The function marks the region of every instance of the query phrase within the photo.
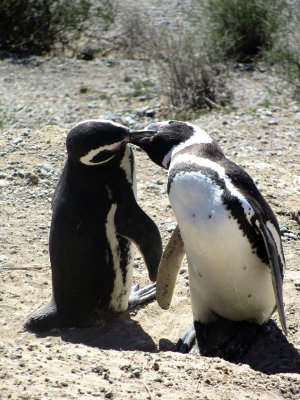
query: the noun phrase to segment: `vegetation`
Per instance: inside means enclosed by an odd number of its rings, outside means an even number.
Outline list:
[[[171,27],[153,26],[147,16],[136,8],[132,10],[125,7],[119,9],[121,30],[117,35],[109,39],[110,50],[122,52],[128,58],[139,58],[154,66],[161,76],[161,89],[179,113],[191,110],[219,108],[228,104],[231,99],[231,94],[226,85],[228,65],[232,62],[253,62],[262,58],[277,71],[283,71],[286,78],[294,82],[298,96],[300,91],[300,74],[299,35],[294,35],[295,30],[299,32],[300,3],[287,0],[193,0],[192,12],[185,21],[185,25],[176,29]],[[89,44],[96,26],[106,30],[114,20],[117,13],[110,0],[0,0],[0,51],[40,55],[48,53],[58,44],[64,49],[78,42],[79,38],[85,34]],[[94,47],[84,44],[81,50],[77,49],[77,56],[87,60],[94,58],[95,52]],[[136,82],[131,82],[131,78],[125,77],[134,89],[133,97],[139,95],[145,90]],[[293,28],[286,34],[288,25]],[[101,42],[96,37],[96,47]]]
[[[205,2],[204,11],[204,15],[208,18],[210,33],[215,45],[223,49],[226,57],[241,62],[249,62],[261,55],[261,51],[269,50],[273,47],[275,38],[274,33],[278,31],[283,25],[287,16],[288,5],[286,0],[210,0]],[[195,0],[199,3],[202,0]]]
[[[156,48],[156,62],[160,70],[164,94],[168,96],[172,104],[180,109],[208,109],[217,108],[228,103],[231,97],[229,91],[226,87],[226,66],[219,63],[218,52],[212,50],[208,47],[203,46],[200,41],[196,41],[193,34],[186,34],[181,37],[175,36],[165,37],[165,41],[156,43],[161,43]]]
[[[112,8],[108,0],[101,0],[98,7],[93,7],[90,0],[0,0],[0,51],[5,51],[17,53],[41,55],[47,53],[58,43],[63,47],[67,46],[71,42],[79,38],[82,33],[86,28],[85,22],[89,19],[92,13],[101,17],[105,25],[113,18]]]

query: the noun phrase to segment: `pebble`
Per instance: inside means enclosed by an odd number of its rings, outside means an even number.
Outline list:
[[[284,236],[291,239],[297,239],[298,237],[297,235],[291,232],[286,232],[288,233],[284,233]]]
[[[172,232],[176,229],[176,225],[172,225],[168,227],[167,230],[170,234]]]
[[[280,227],[280,231],[282,234],[290,231],[289,230],[286,226],[281,225]]]
[[[45,171],[48,171],[53,172],[55,169],[52,165],[48,164],[43,164],[42,167]]]
[[[25,183],[31,185],[29,184],[34,185],[38,185],[39,181],[39,177],[35,174],[30,172],[27,172],[25,175],[26,180]]]
[[[16,145],[22,142],[24,140],[22,138],[18,138],[14,140],[13,139],[13,144]]]
[[[8,257],[5,255],[0,255],[0,262],[4,263],[8,261]]]
[[[4,188],[9,186],[10,184],[8,181],[4,180],[1,179],[0,182],[0,188]]]
[[[104,119],[111,120],[115,121],[122,122],[122,120],[120,116],[116,114],[112,113],[108,113],[106,114],[105,114],[101,116],[100,115],[100,119]]]
[[[155,184],[149,184],[148,183],[147,188],[152,189],[160,189],[159,185]]]

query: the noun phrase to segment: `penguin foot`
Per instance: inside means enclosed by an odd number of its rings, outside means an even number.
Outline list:
[[[51,300],[48,304],[40,308],[31,316],[26,320],[24,324],[24,328],[29,331],[38,332],[48,331],[53,328],[60,327],[62,324],[61,318],[58,317],[57,311],[55,303]]]
[[[189,353],[193,347],[196,337],[196,333],[194,325],[195,324],[191,324],[186,330],[180,338],[175,346],[174,351],[182,353]]]
[[[142,288],[141,289],[139,285],[132,287],[128,303],[128,307],[129,309],[146,302],[154,300],[156,297],[156,283],[154,283],[149,285]]]
[[[219,357],[232,362],[242,359],[241,358],[252,344],[256,335],[260,329],[260,326],[256,324],[243,321],[232,321],[221,319],[211,324],[204,324],[198,321],[194,322],[197,343],[200,355],[211,357]]]

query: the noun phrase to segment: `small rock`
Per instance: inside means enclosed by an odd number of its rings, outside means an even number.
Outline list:
[[[142,370],[142,368],[140,367],[136,367],[132,368],[131,378],[132,376],[132,378],[137,377],[135,378],[140,378]]]
[[[4,180],[0,180],[0,188],[4,188],[8,186],[9,186],[10,183],[8,181]]]
[[[22,142],[24,140],[21,138],[15,138],[17,139],[13,140],[13,144],[16,145]]]
[[[148,187],[146,188],[153,189],[160,189],[160,187],[156,184],[150,184],[146,186]]]
[[[26,180],[25,183],[28,184],[34,185],[38,185],[39,181],[39,179],[37,175],[31,172],[27,172],[25,175]]]
[[[176,229],[176,225],[172,225],[170,226],[169,226],[167,230],[170,234],[172,232]]]
[[[282,226],[281,224],[280,228],[280,232],[283,233],[290,231],[289,230],[286,226]]]
[[[149,107],[147,106],[141,109],[136,111],[136,113],[138,116],[142,116],[146,115],[146,114],[149,109]]]
[[[0,262],[3,262],[4,263],[8,261],[8,257],[5,255],[0,255]]]
[[[151,109],[149,111],[148,109],[145,113],[146,116],[151,118],[155,116],[156,113],[155,110]]]
[[[43,163],[42,168],[47,171],[51,171],[51,173],[54,169],[54,167],[52,165],[48,164],[44,164]]]
[[[121,122],[121,117],[116,114],[112,113],[107,113],[100,117],[100,119],[104,119],[109,120],[117,121]]]
[[[296,234],[289,232],[288,232],[284,234],[286,238],[287,237],[291,239],[297,239],[298,238]]]
[[[272,126],[273,125],[278,125],[278,122],[274,120],[270,121],[268,121],[268,125]]]
[[[137,99],[137,100],[142,102],[147,100],[147,97],[145,96],[139,96]]]
[[[159,364],[156,362],[154,362],[153,367],[154,370],[157,371],[159,370]]]

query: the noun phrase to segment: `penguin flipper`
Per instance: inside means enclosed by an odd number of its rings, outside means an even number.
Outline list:
[[[115,225],[118,234],[135,243],[141,253],[142,254],[149,273],[149,277],[152,282],[156,281],[158,268],[162,253],[162,243],[160,233],[155,223],[136,203],[135,207],[131,207],[129,211],[128,203],[126,207],[118,207],[115,216]]]
[[[158,303],[160,307],[167,310],[170,306],[176,282],[177,277],[182,265],[183,259],[185,255],[184,244],[180,232],[178,225],[177,225],[166,247],[161,260],[158,271],[157,284],[157,293],[156,298]]]
[[[261,220],[259,224],[259,229],[264,241],[268,256],[269,260],[270,272],[271,270],[272,283],[276,301],[277,308],[281,325],[284,333],[287,337],[287,332],[286,319],[284,309],[283,298],[283,294],[282,279],[281,270],[279,262],[279,256],[275,240],[271,232],[266,225]]]

